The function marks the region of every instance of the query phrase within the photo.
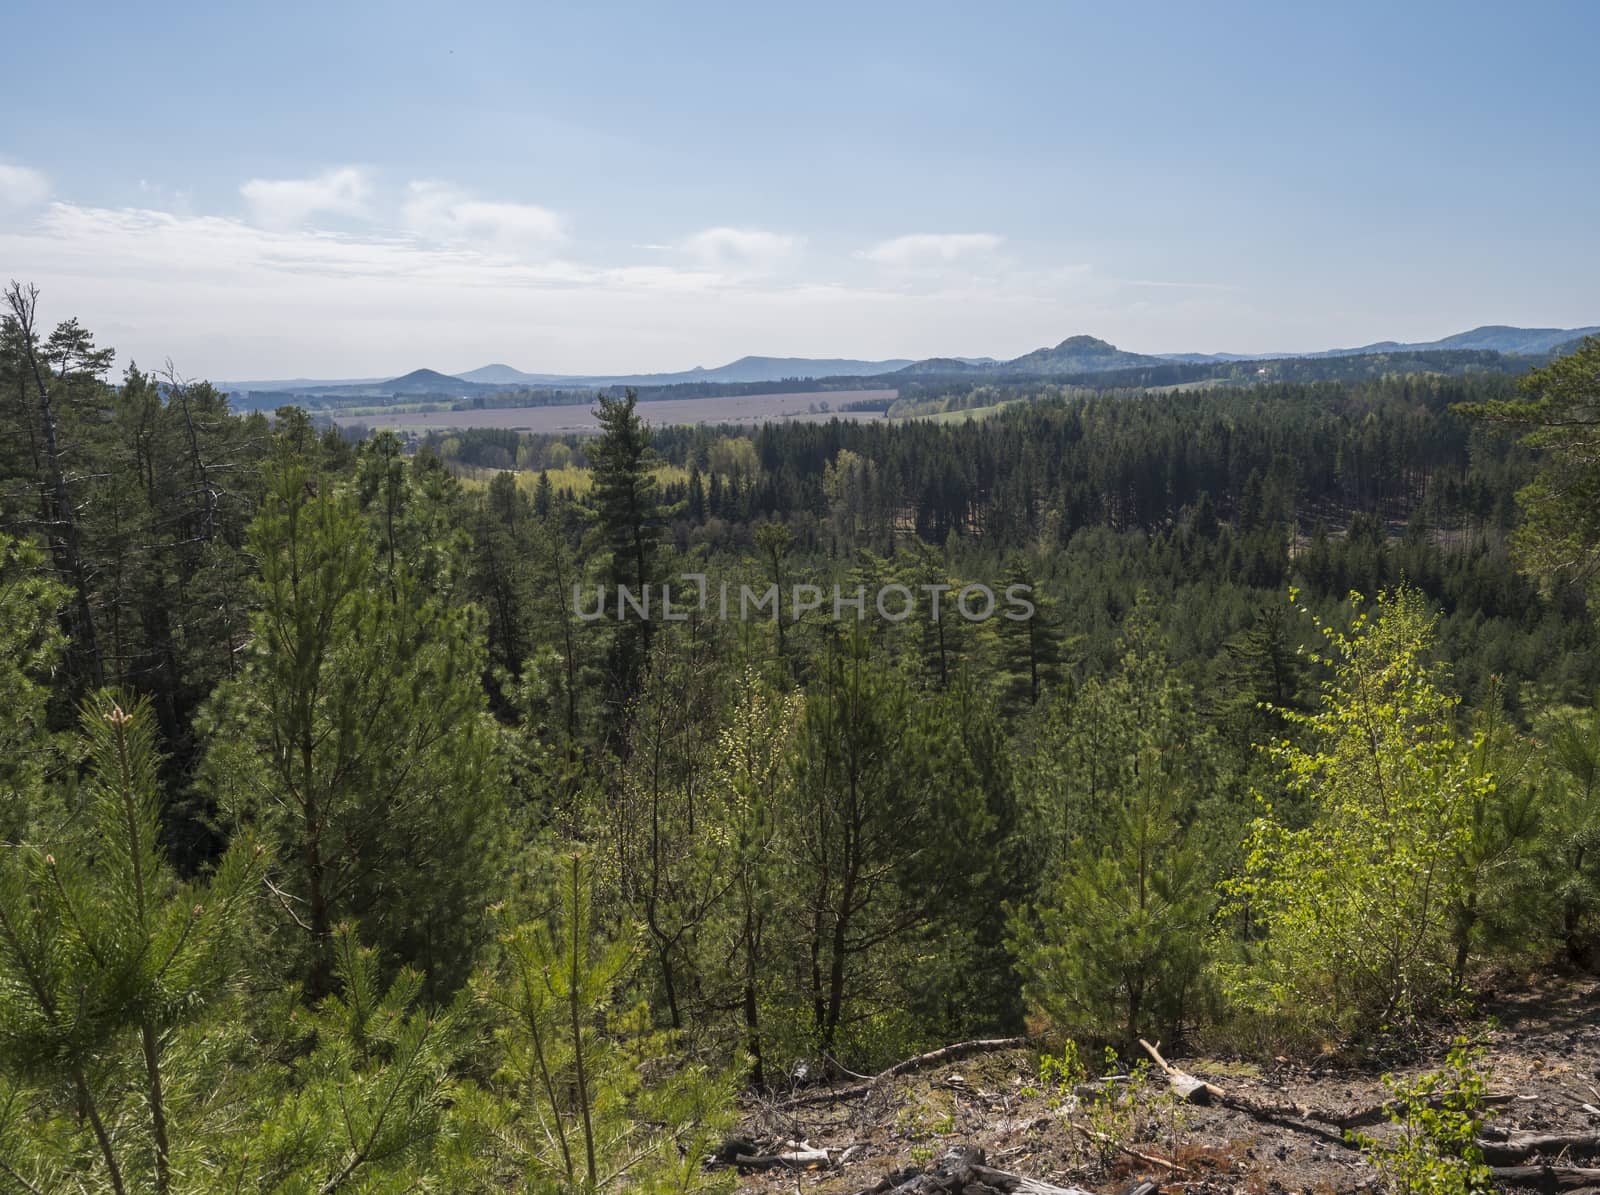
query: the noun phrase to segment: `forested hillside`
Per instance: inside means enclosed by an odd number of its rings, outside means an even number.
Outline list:
[[[778,1097],[966,1039],[1025,1036],[1062,1058],[1135,1057],[1140,1038],[1252,1056],[1392,1053],[1458,1013],[1488,967],[1600,964],[1600,654],[1594,614],[1600,542],[1600,340],[1525,377],[1432,371],[1182,392],[1033,393],[988,419],[653,429],[632,396],[599,398],[603,434],[583,441],[474,430],[407,445],[388,432],[354,443],[294,408],[239,416],[211,385],[122,366],[75,320],[48,325],[31,289],[11,287],[0,348],[0,1191],[726,1190],[735,1172],[704,1164],[733,1125],[737,1092]],[[1029,594],[1032,616],[970,618],[957,600],[980,589]],[[722,586],[779,597],[742,618],[718,605]],[[617,592],[669,594],[646,618]],[[908,616],[886,617],[874,594],[910,596]]]

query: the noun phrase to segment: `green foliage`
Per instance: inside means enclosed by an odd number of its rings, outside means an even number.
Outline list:
[[[1459,988],[1466,984],[1469,958],[1476,952],[1536,938],[1547,915],[1548,903],[1539,860],[1548,832],[1544,824],[1550,810],[1564,805],[1554,796],[1542,757],[1535,752],[1532,742],[1517,734],[1504,715],[1498,686],[1492,687],[1486,705],[1473,719],[1472,795],[1468,811],[1468,832],[1460,861],[1461,887],[1452,909],[1455,950],[1451,981]]]
[[[912,950],[923,932],[961,904],[965,893],[982,889],[987,862],[966,849],[986,835],[989,818],[966,745],[951,723],[949,706],[915,691],[900,673],[881,667],[858,635],[830,651],[810,692],[792,746],[792,780],[776,811],[789,860],[774,881],[791,897],[786,904],[791,957],[807,961],[793,996],[809,1011],[816,1049],[826,1055],[834,1049],[848,1014],[862,1015],[908,991],[889,981],[885,972],[898,954]]]
[[[380,560],[348,493],[316,493],[304,464],[285,456],[271,472],[268,498],[251,531],[251,548],[260,565],[253,651],[239,677],[220,688],[209,724],[208,778],[239,825],[259,824],[278,846],[273,884],[286,926],[301,933],[307,994],[314,1001],[333,991],[333,925],[355,917],[388,960],[423,966],[431,992],[446,993],[458,987],[487,928],[482,917],[494,862],[494,814],[504,795],[495,731],[483,708],[481,634],[472,610],[455,607],[430,593],[404,556]]]
[[[55,751],[46,723],[50,689],[39,680],[59,657],[64,640],[53,617],[66,600],[66,589],[41,573],[43,554],[35,545],[0,534],[0,711],[5,711],[0,726],[0,841],[17,841],[29,836],[32,820],[38,816],[43,785]]]
[[[1095,1159],[1102,1169],[1109,1169],[1119,1158],[1123,1148],[1137,1141],[1148,1139],[1165,1127],[1174,1145],[1178,1127],[1179,1103],[1166,1083],[1153,1077],[1149,1060],[1141,1058],[1128,1072],[1123,1070],[1118,1052],[1106,1046],[1101,1071],[1104,1078],[1096,1081],[1074,1040],[1066,1039],[1059,1055],[1042,1054],[1039,1065],[1039,1084],[1049,1095],[1052,1108],[1067,1119],[1075,1149]]]
[[[600,434],[592,450],[595,507],[609,562],[605,575],[612,602],[620,601],[615,587],[625,584],[637,599],[658,577],[657,549],[661,530],[651,433],[636,412],[637,396],[631,389],[619,400],[602,395],[596,400]],[[647,653],[653,625],[650,621],[630,619],[617,624],[608,670],[608,700],[618,707],[631,695]]]
[[[486,1182],[512,1175],[535,1191],[710,1192],[730,1188],[732,1176],[704,1173],[701,1164],[728,1123],[732,1096],[728,1079],[695,1062],[670,1063],[678,1045],[677,1035],[651,1030],[647,1008],[626,1001],[635,945],[626,937],[607,938],[594,925],[591,882],[579,855],[566,860],[559,915],[547,923],[506,924],[499,940],[505,958],[499,973],[479,983],[478,996],[491,1010],[504,1054],[495,1076],[494,1097],[480,1112],[487,1124]]]
[[[1600,601],[1600,463],[1600,337],[1590,336],[1574,351],[1523,377],[1518,398],[1463,405],[1464,413],[1521,431],[1524,444],[1541,452],[1536,476],[1517,495],[1525,519],[1514,540],[1529,568],[1548,580],[1589,582],[1592,597]]]
[[[1388,1115],[1396,1131],[1386,1136],[1351,1134],[1351,1138],[1376,1167],[1386,1190],[1396,1195],[1486,1195],[1495,1188],[1492,1170],[1485,1164],[1476,1140],[1487,1117],[1484,1102],[1490,1079],[1483,1062],[1484,1049],[1459,1038],[1454,1044],[1443,1068],[1406,1081],[1387,1075],[1384,1082],[1392,1098]]]
[[[1176,394],[906,380],[906,403],[993,410],[981,421],[780,422],[754,430],[649,427],[635,395],[601,399],[599,438],[343,436],[296,408],[240,419],[210,385],[126,372],[73,320],[42,331],[31,288],[10,287],[0,325],[0,906],[0,1188],[315,1191],[701,1189],[729,1181],[700,1162],[730,1112],[731,1071],[771,1092],[794,1071],[871,1070],[949,1041],[1034,1028],[1100,1043],[1183,1036],[1212,1015],[1299,1043],[1424,1015],[1471,985],[1479,962],[1600,959],[1600,651],[1579,578],[1593,560],[1593,345],[1514,390],[1509,378],[1404,375],[1315,386],[1272,383]],[[755,621],[583,622],[571,612],[574,586],[639,587],[688,570],[756,586],[909,587],[914,619]],[[1171,1103],[1139,1074],[1090,1100],[1073,1047],[1043,1069],[1094,1154],[1158,1132]],[[1420,1190],[1466,1153],[1438,1091],[1414,1093],[1415,1141],[1382,1165]],[[1035,618],[974,626],[951,614],[953,589],[1031,584]],[[1367,613],[1345,634],[1346,594],[1404,584]],[[1532,434],[1528,445],[1453,413],[1465,401]],[[919,1150],[952,1122],[919,1111]]]
[[[1455,731],[1456,700],[1446,694],[1439,668],[1428,661],[1434,619],[1416,593],[1380,594],[1374,613],[1359,612],[1348,634],[1318,623],[1327,646],[1315,659],[1332,669],[1316,713],[1286,715],[1303,733],[1303,744],[1284,737],[1268,747],[1292,793],[1310,810],[1309,822],[1293,824],[1267,798],[1249,834],[1245,870],[1226,884],[1232,911],[1257,926],[1264,940],[1247,942],[1247,963],[1227,969],[1234,996],[1252,1006],[1283,1009],[1339,1027],[1379,1025],[1433,1008],[1450,987],[1452,909],[1465,897],[1467,874],[1462,862],[1472,851],[1474,813],[1494,782]]]
[[[6,1084],[0,1095],[10,1118],[0,1122],[0,1164],[20,1187],[19,1175],[89,1175],[118,1191],[191,1187],[188,1172],[207,1151],[208,1079],[193,1031],[205,1037],[205,1020],[235,981],[236,939],[261,872],[261,851],[246,835],[237,838],[207,882],[181,883],[166,862],[158,840],[157,760],[151,712],[143,701],[124,708],[106,693],[84,706],[81,725],[90,764],[80,827],[68,821],[47,840],[7,845],[0,880],[0,1069]],[[30,1119],[43,1127],[36,1135],[25,1127]]]
[[[801,695],[771,690],[752,669],[744,671],[730,700],[730,712],[710,759],[710,791],[714,802],[706,835],[711,848],[722,859],[727,885],[727,913],[715,923],[716,935],[709,940],[713,956],[729,960],[723,992],[712,991],[740,1008],[741,1046],[749,1064],[749,1082],[759,1091],[767,1086],[765,1063],[770,1027],[764,1024],[763,1010],[768,1003],[774,966],[770,931],[781,896],[774,883],[781,862],[782,842],[778,834],[777,799],[788,774],[790,742],[801,711]]]
[[[1547,711],[1538,728],[1547,744],[1547,768],[1555,796],[1552,813],[1547,819],[1551,883],[1546,886],[1556,892],[1560,905],[1560,935],[1569,956],[1576,962],[1591,963],[1600,957],[1600,690],[1587,709],[1559,708]]]
[[[461,1005],[438,1013],[419,1005],[424,979],[417,971],[403,968],[386,988],[380,981],[377,951],[360,946],[353,925],[340,924],[333,933],[334,976],[339,992],[312,1009],[293,1008],[288,1015],[292,1029],[310,1048],[289,1073],[262,1087],[258,1122],[233,1142],[233,1153],[220,1168],[218,1187],[324,1195],[343,1190],[378,1192],[414,1190],[444,1167],[449,1137],[458,1132],[451,1109],[463,1096],[453,1070],[463,1047],[464,1022]]]
[[[1132,1046],[1139,1036],[1181,1033],[1201,973],[1214,879],[1202,836],[1194,824],[1200,802],[1217,779],[1212,748],[1181,685],[1173,681],[1144,606],[1129,619],[1125,653],[1118,671],[1057,700],[1027,778],[1037,783],[1028,834],[1047,849],[1043,863],[1049,877],[1030,915],[1013,918],[1012,941],[1027,998],[1057,1026]]]

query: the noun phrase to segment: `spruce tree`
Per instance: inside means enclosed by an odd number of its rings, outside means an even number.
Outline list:
[[[624,585],[638,601],[646,599],[659,574],[657,551],[661,527],[650,430],[637,413],[637,394],[629,388],[621,400],[600,395],[596,412],[601,431],[590,453],[594,480],[594,498],[601,533],[610,558],[604,575],[610,601],[618,601],[617,588]],[[655,627],[651,619],[630,616],[617,622],[608,667],[608,702],[617,713],[635,688],[646,659]]]

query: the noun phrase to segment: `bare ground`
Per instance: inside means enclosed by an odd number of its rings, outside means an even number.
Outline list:
[[[778,1100],[747,1102],[741,1133],[755,1142],[803,1141],[828,1150],[834,1164],[827,1169],[773,1170],[742,1175],[740,1191],[844,1195],[865,1190],[894,1170],[931,1165],[954,1145],[984,1149],[990,1165],[1048,1182],[1100,1192],[1122,1191],[1138,1179],[1153,1179],[1166,1191],[1267,1193],[1373,1191],[1377,1175],[1358,1152],[1340,1143],[1338,1130],[1266,1123],[1229,1108],[1153,1101],[1141,1124],[1118,1134],[1121,1145],[1182,1168],[1174,1170],[1118,1152],[1072,1126],[1096,1124],[1080,1101],[1041,1089],[1036,1051],[1016,1050],[967,1058],[940,1068],[885,1081],[864,1098],[785,1109]],[[1483,997],[1474,1020],[1441,1030],[1398,1075],[1441,1066],[1451,1037],[1464,1031],[1484,1034],[1494,1089],[1515,1097],[1495,1110],[1494,1128],[1574,1133],[1600,1133],[1600,1119],[1582,1105],[1600,1106],[1600,981],[1535,976]],[[1168,1060],[1200,1078],[1260,1100],[1289,1100],[1338,1109],[1379,1104],[1385,1097],[1381,1067],[1344,1064],[1330,1057],[1296,1062],[1279,1059],[1265,1066],[1227,1058],[1175,1057]],[[1543,1158],[1545,1162],[1597,1165],[1592,1159]]]

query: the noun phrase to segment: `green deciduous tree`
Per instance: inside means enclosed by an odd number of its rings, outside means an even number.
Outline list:
[[[776,806],[788,768],[787,749],[802,707],[799,694],[774,692],[749,669],[740,678],[730,703],[730,719],[720,734],[712,765],[713,820],[707,834],[713,850],[721,853],[730,882],[722,943],[729,966],[728,985],[736,990],[751,1083],[759,1091],[768,1085],[763,1010],[774,971],[772,922],[781,895],[773,889],[783,850],[777,831]]]
[[[1249,964],[1231,973],[1235,995],[1267,1008],[1276,1007],[1333,1025],[1376,1024],[1427,1010],[1450,988],[1454,914],[1467,889],[1463,860],[1471,852],[1473,811],[1492,782],[1456,729],[1456,699],[1447,694],[1440,670],[1429,660],[1435,619],[1415,592],[1381,594],[1374,611],[1362,610],[1348,633],[1320,625],[1326,644],[1320,659],[1332,669],[1316,712],[1289,718],[1305,735],[1303,745],[1283,738],[1269,747],[1289,787],[1313,810],[1309,824],[1293,824],[1266,802],[1248,837],[1246,870],[1228,886],[1234,911],[1247,914],[1265,940],[1251,944]]]

